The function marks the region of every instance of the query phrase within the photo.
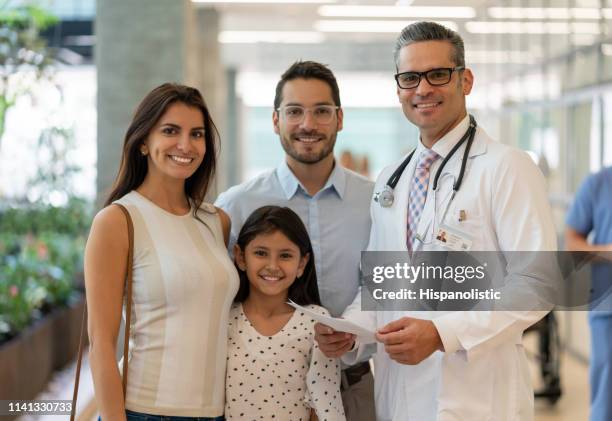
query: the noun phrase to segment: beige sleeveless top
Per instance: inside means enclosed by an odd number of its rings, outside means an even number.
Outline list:
[[[133,411],[166,416],[213,417],[222,415],[224,411],[228,320],[229,311],[239,284],[238,275],[225,247],[219,215],[211,204],[203,204],[198,214],[203,223],[194,218],[192,212],[181,217],[167,212],[137,192],[133,191],[116,201],[128,209],[134,224],[133,299],[126,408]]]

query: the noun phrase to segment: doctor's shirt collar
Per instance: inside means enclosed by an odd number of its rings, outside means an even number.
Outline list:
[[[465,116],[457,126],[447,133],[434,144],[431,149],[443,158],[444,158],[467,131],[469,126],[469,115],[467,112]],[[425,147],[420,140],[417,149],[417,156]]]

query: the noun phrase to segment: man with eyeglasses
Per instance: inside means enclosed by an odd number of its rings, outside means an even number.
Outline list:
[[[370,251],[401,251],[412,254],[417,251],[497,251],[499,260],[504,261],[506,251],[551,251],[557,249],[555,232],[542,174],[525,152],[493,141],[467,114],[465,97],[470,93],[474,80],[472,72],[465,66],[463,41],[457,33],[436,23],[419,22],[406,27],[399,36],[395,50],[397,94],[406,118],[420,129],[420,139],[412,158],[399,176],[397,172],[406,157],[383,170],[376,183],[374,199],[371,203],[372,227],[368,247]],[[522,342],[522,332],[546,314],[545,308],[531,311],[481,311],[417,312],[392,309],[388,311],[362,311],[360,294],[342,316],[376,331],[377,351],[374,358],[377,421],[482,421],[532,421],[534,414],[534,396]],[[347,363],[358,360],[366,347],[350,335],[319,324],[316,337],[322,350],[328,357],[341,357]],[[523,274],[515,262],[507,260],[505,280],[535,281]],[[442,164],[439,191],[433,193],[437,171]],[[462,179],[460,188],[453,193],[458,179]],[[388,303],[376,302],[384,308]]]
[[[299,215],[309,232],[313,248],[320,296],[323,306],[334,316],[340,316],[358,292],[360,252],[366,248],[370,229],[369,203],[373,189],[373,183],[365,178],[338,165],[334,158],[333,151],[338,132],[343,128],[343,117],[338,86],[332,71],[324,65],[310,61],[298,61],[288,68],[277,83],[272,117],[273,129],[278,134],[286,157],[276,169],[265,173],[252,180],[231,188],[219,196],[215,204],[227,212],[232,222],[230,244],[231,249],[244,222],[253,210],[265,205],[287,206]],[[371,421],[375,420],[373,382],[368,361],[349,366],[344,364],[341,374],[341,390],[347,421]]]

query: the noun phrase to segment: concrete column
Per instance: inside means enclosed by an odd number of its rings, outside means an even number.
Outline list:
[[[199,86],[220,135],[219,150],[216,179],[209,191],[207,201],[213,201],[219,192],[224,191],[228,186],[228,173],[231,164],[230,157],[233,152],[227,143],[228,124],[231,120],[226,115],[227,92],[224,69],[221,60],[221,53],[218,38],[220,27],[220,15],[214,8],[200,7],[195,14],[195,35],[194,50],[198,53],[192,55],[189,63],[193,77],[192,82],[194,86]]]
[[[224,171],[227,187],[235,185],[242,181],[242,171],[244,167],[243,156],[243,127],[242,123],[244,116],[242,112],[243,107],[240,99],[237,94],[237,70],[232,68],[226,71],[227,100],[226,103],[226,132],[223,142],[223,148],[226,167],[226,171]]]
[[[208,91],[225,84],[216,81],[220,66],[217,41],[218,19],[216,12],[197,10],[190,0],[105,0],[97,2],[95,27],[96,37],[95,59],[97,67],[98,89],[97,105],[98,113],[97,141],[98,147],[98,167],[97,188],[99,201],[103,200],[115,179],[120,161],[123,138],[135,107],[150,90],[165,82],[175,82],[188,84],[202,90],[215,119],[218,114],[216,102],[223,98],[222,92],[212,98]]]

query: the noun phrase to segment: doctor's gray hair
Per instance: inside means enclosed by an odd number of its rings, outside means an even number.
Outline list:
[[[465,51],[463,39],[458,33],[442,25],[432,22],[427,22],[423,21],[414,23],[405,27],[401,32],[396,42],[394,49],[394,59],[397,67],[399,67],[399,55],[400,51],[403,47],[414,43],[426,41],[446,41],[450,43],[453,49],[452,60],[456,66],[465,66]]]

